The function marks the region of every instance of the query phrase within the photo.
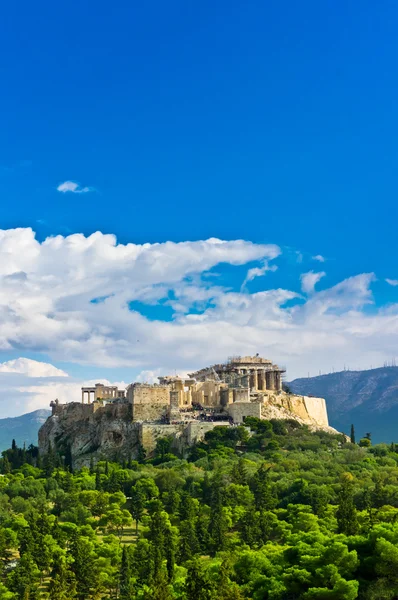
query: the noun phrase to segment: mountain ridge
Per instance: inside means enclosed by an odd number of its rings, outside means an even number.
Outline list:
[[[38,445],[38,431],[43,423],[46,421],[47,417],[51,415],[51,411],[46,409],[40,409],[15,417],[9,417],[0,419],[0,452],[11,447],[12,440],[15,439],[16,444],[21,448],[25,443],[27,448],[31,444]]]
[[[292,392],[300,394],[313,395],[323,397],[326,401],[330,425],[341,431],[349,432],[351,424],[355,426],[358,438],[363,436],[365,432],[371,432],[374,442],[389,442],[398,440],[398,380],[398,366],[389,366],[361,371],[344,371],[306,378],[298,378],[288,383]]]

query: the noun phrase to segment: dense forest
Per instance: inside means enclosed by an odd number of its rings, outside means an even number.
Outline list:
[[[191,450],[188,460],[172,454],[170,438],[159,439],[154,457],[146,458],[142,448],[138,461],[101,462],[73,472],[69,455],[60,457],[53,451],[40,458],[35,447],[19,449],[15,444],[2,454],[0,483],[0,600],[69,599],[239,600],[243,599],[302,600],[353,600],[357,598],[378,600],[398,598],[398,444],[372,446],[370,433],[356,444],[353,428],[350,437],[312,431],[294,421],[269,421],[247,418],[245,426],[216,428]]]

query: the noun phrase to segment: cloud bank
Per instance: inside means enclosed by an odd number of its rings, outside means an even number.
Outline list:
[[[50,237],[39,243],[31,229],[0,230],[0,351],[45,353],[51,360],[106,367],[126,367],[137,373],[186,371],[237,354],[262,354],[288,367],[288,377],[342,369],[344,365],[354,368],[380,364],[396,355],[396,338],[398,331],[398,304],[376,308],[371,287],[375,277],[372,273],[359,274],[319,291],[314,286],[324,274],[311,272],[303,274],[302,283],[306,298],[296,289],[272,288],[269,270],[274,270],[281,251],[275,244],[257,244],[243,240],[227,241],[212,239],[192,242],[143,244],[118,244],[115,237],[97,232],[87,238],[80,234]],[[48,364],[41,373],[39,367],[19,361],[2,364],[0,371],[1,377],[26,377],[31,382],[36,376],[35,395],[41,378],[54,377],[52,395],[56,397],[59,386],[69,384],[62,372]],[[237,273],[245,269],[238,283],[229,286],[221,283],[225,278],[213,276],[227,267]],[[253,293],[241,284],[262,276],[258,281],[262,289]]]

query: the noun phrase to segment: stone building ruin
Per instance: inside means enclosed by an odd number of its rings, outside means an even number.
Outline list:
[[[186,421],[200,418],[198,412],[202,411],[201,418],[207,411],[225,421],[242,422],[245,416],[264,416],[266,406],[277,405],[289,411],[299,410],[293,406],[296,397],[284,392],[282,384],[285,369],[258,355],[252,356],[232,356],[224,363],[215,364],[190,373],[185,377],[167,375],[159,377],[156,384],[135,382],[127,386],[127,390],[120,390],[116,387],[98,383],[93,387],[82,387],[82,404],[86,399],[94,411],[109,404],[122,402],[130,405],[132,422],[173,424],[182,420]],[[324,425],[328,425],[324,399],[307,399],[306,408],[298,412],[305,418],[317,407],[315,418]]]
[[[283,390],[282,381],[285,369],[258,355],[252,356],[232,356],[225,362],[206,367],[182,377],[175,375],[166,375],[158,378],[158,383],[132,383],[124,390],[98,383],[92,387],[82,387],[81,401],[62,404],[57,400],[51,401],[52,414],[39,431],[39,447],[41,452],[47,451],[48,447],[70,447],[74,464],[86,464],[91,454],[97,458],[115,455],[135,456],[142,445],[150,454],[155,448],[157,438],[170,435],[180,452],[204,437],[206,432],[219,425],[232,426],[242,423],[246,417],[286,419],[292,418],[316,428],[329,429],[325,399],[290,394]]]

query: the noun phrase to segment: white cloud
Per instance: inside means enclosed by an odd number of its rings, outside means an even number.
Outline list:
[[[15,416],[41,408],[49,408],[50,402],[56,398],[63,402],[81,401],[81,386],[94,386],[97,380],[78,380],[69,376],[69,374],[49,363],[29,359],[24,357],[16,359],[0,364],[0,399],[7,399],[0,404],[0,414],[2,418],[8,416]],[[112,382],[106,379],[100,379],[106,385],[117,385],[121,390],[126,388],[126,382]]]
[[[315,286],[320,280],[320,279],[327,274],[324,272],[317,272],[311,271],[301,275],[301,286],[303,293],[310,294],[314,292]]]
[[[58,191],[64,193],[70,192],[73,193],[85,193],[89,192],[94,191],[94,189],[90,187],[81,187],[78,183],[71,181],[66,181],[58,185],[57,190]]]
[[[312,257],[313,261],[314,260],[322,263],[325,262],[326,258],[319,254]]]
[[[398,280],[390,279],[386,278],[385,280],[389,285],[394,286],[398,286]]]
[[[61,377],[68,377],[68,374],[62,370],[50,364],[22,357],[17,359],[11,360],[0,364],[0,373],[14,373],[23,374],[29,377],[34,378]]]
[[[398,305],[366,309],[374,301],[371,290],[374,274],[359,274],[318,292],[314,287],[324,273],[304,273],[303,287],[310,296],[304,297],[294,289],[267,289],[254,293],[234,290],[220,284],[226,277],[207,277],[218,265],[245,266],[260,270],[279,255],[280,249],[274,245],[262,245],[240,240],[233,241],[209,240],[193,242],[146,244],[117,244],[115,237],[97,232],[87,238],[80,234],[54,237],[38,242],[30,228],[0,231],[0,350],[45,353],[55,365],[58,361],[105,367],[124,367],[147,378],[160,374],[189,371],[236,354],[259,353],[287,366],[289,378],[341,368],[346,364],[351,368],[382,364],[396,355],[396,339],[398,332]],[[0,372],[1,377],[8,382],[26,377],[18,397],[25,409],[45,405],[54,397],[79,398],[80,383],[60,375],[29,377],[23,374],[23,364],[2,363],[22,372]],[[169,321],[149,320],[139,312],[129,310],[129,302],[137,300],[153,308],[160,302],[176,311]]]
[[[241,287],[242,292],[245,288],[247,283],[255,279],[255,278],[264,276],[267,272],[271,271],[275,271],[277,269],[276,265],[270,266],[266,260],[261,267],[255,267],[249,269]]]

